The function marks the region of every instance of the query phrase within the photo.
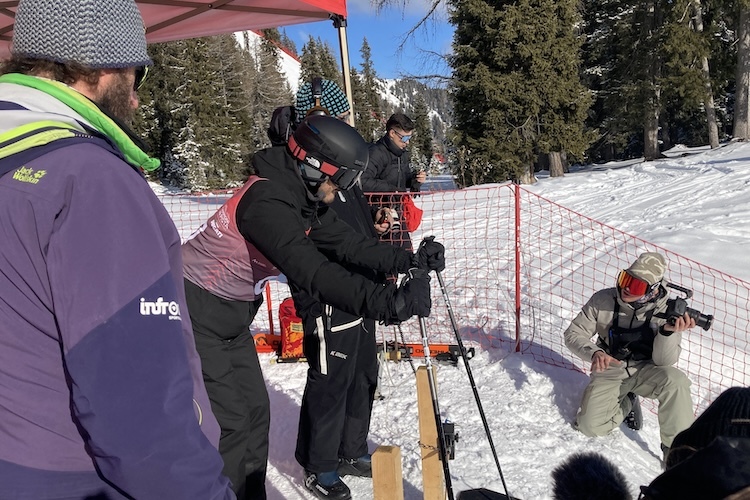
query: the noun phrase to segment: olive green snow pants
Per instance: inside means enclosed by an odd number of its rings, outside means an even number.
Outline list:
[[[632,407],[627,394],[631,392],[645,398],[659,400],[658,417],[662,444],[669,447],[677,434],[691,425],[694,419],[689,380],[681,370],[672,366],[655,366],[649,362],[640,366],[631,377],[624,368],[612,367],[602,372],[593,372],[589,383],[584,392],[577,418],[576,427],[584,434],[591,437],[605,435],[621,424]]]

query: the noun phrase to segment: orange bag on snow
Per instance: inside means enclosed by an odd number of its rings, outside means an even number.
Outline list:
[[[303,346],[304,332],[301,318],[297,315],[293,300],[291,297],[283,300],[279,306],[279,317],[281,329],[281,345],[280,354],[278,358],[279,361],[295,361],[304,358]]]
[[[421,223],[423,214],[423,210],[416,206],[411,195],[403,195],[402,201],[403,213],[403,222],[407,231],[412,232],[416,231],[419,227]]]

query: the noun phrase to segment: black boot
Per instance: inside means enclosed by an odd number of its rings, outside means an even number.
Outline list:
[[[639,397],[633,393],[628,393],[627,396],[631,402],[631,409],[629,413],[625,416],[624,421],[628,427],[632,429],[637,431],[642,428],[642,414]]]
[[[322,499],[341,500],[351,500],[351,491],[347,486],[340,478],[336,472],[314,473],[309,471],[305,471],[305,486],[310,491],[318,498]]]
[[[339,459],[339,463],[337,471],[340,476],[343,477],[347,476],[372,477],[372,468],[371,455],[368,454],[361,457],[353,459],[349,459],[345,458]]]
[[[666,469],[667,463],[667,459],[669,454],[670,448],[666,446],[666,445],[662,443],[661,445],[661,449],[663,454],[662,465],[662,469]]]

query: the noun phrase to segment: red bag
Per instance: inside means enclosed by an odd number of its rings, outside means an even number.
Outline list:
[[[422,220],[423,210],[416,206],[411,195],[403,195],[402,201],[403,211],[403,222],[407,231],[412,232],[416,231],[419,227]]]
[[[279,309],[279,315],[281,326],[281,345],[279,361],[295,361],[304,358],[303,347],[303,342],[304,334],[302,322],[296,312],[292,298],[287,298],[281,302]]]

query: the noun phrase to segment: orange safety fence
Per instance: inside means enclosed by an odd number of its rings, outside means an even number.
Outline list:
[[[599,289],[614,286],[617,273],[644,251],[659,251],[668,261],[667,280],[695,292],[688,302],[689,307],[715,317],[710,331],[695,328],[684,334],[679,366],[691,379],[696,412],[702,410],[722,391],[731,386],[750,386],[750,283],[734,277],[597,221],[535,194],[521,186],[508,183],[455,190],[414,194],[414,202],[423,212],[421,226],[409,235],[416,249],[424,236],[433,235],[446,247],[447,266],[441,275],[465,346],[521,352],[541,362],[587,373],[590,366],[571,354],[563,343],[563,332],[591,295]],[[183,238],[188,238],[231,194],[231,190],[204,194],[161,194],[160,198],[171,214]],[[437,279],[433,279],[433,309],[426,322],[430,343],[457,343]],[[268,315],[258,314],[252,328],[260,332],[279,331],[277,306],[289,295],[287,284],[272,283],[267,287]],[[415,343],[422,342],[417,321],[413,319],[401,325],[404,341]],[[403,341],[395,327],[381,327],[377,331],[378,338]],[[386,198],[379,192],[377,205],[388,203],[398,204],[398,193]],[[682,296],[670,289],[671,297]]]

